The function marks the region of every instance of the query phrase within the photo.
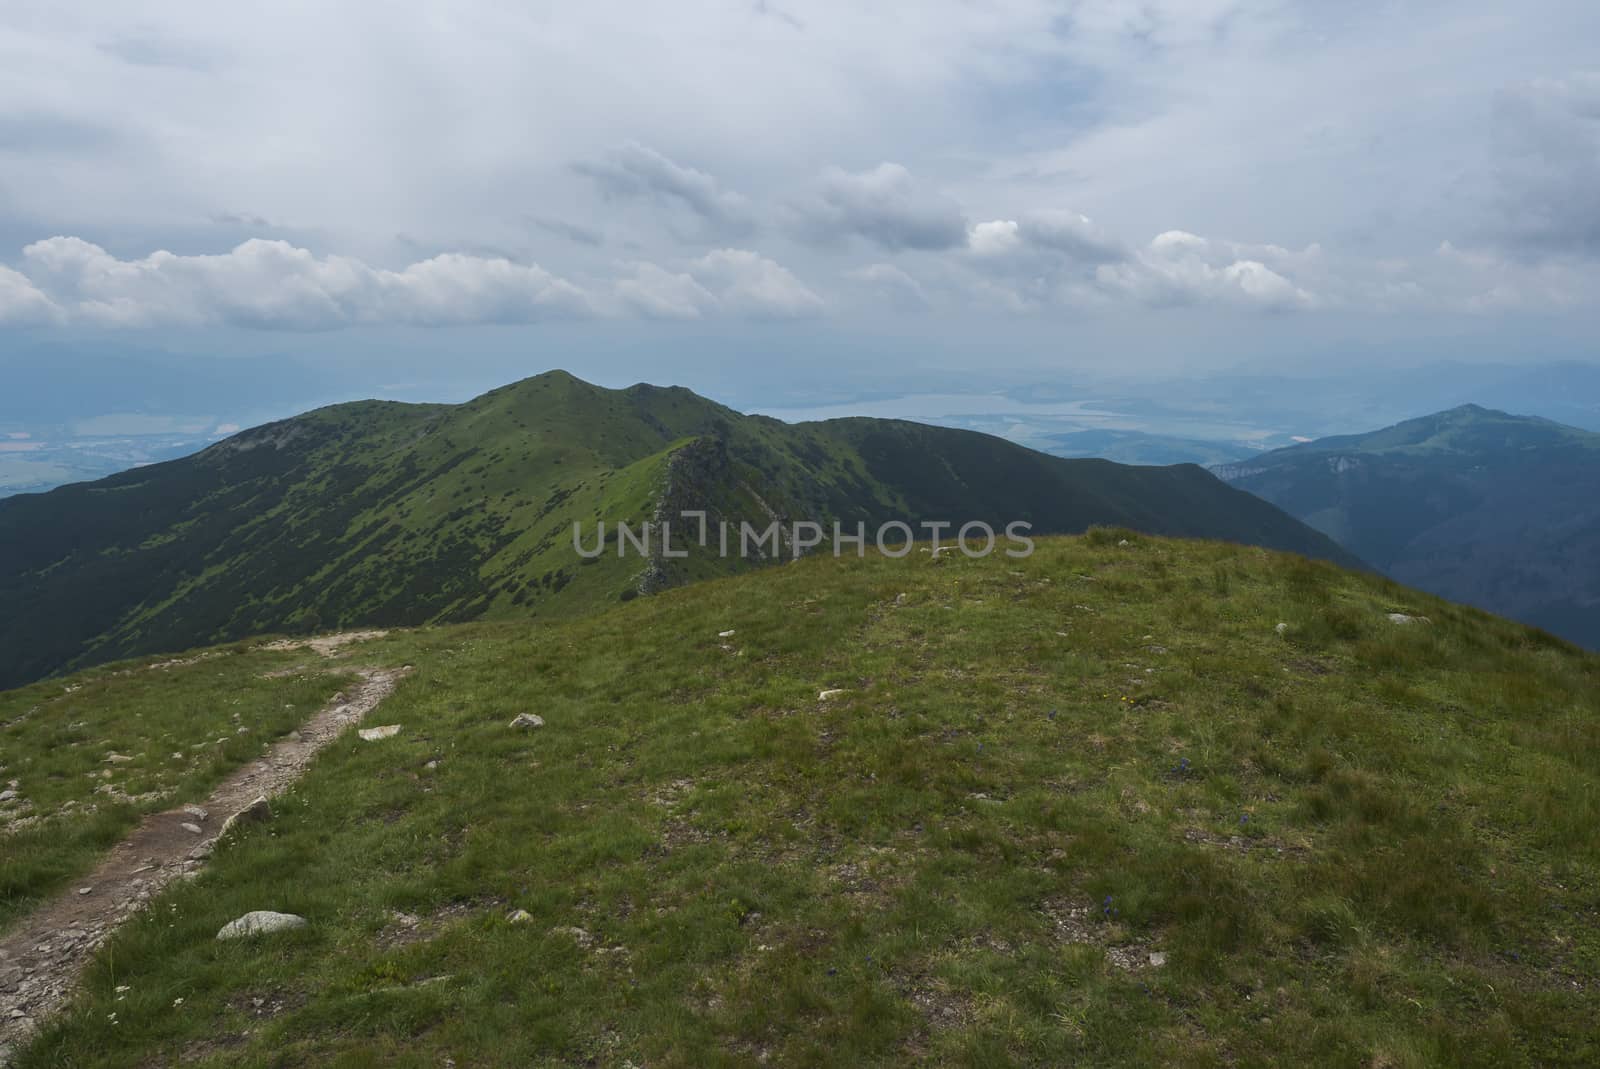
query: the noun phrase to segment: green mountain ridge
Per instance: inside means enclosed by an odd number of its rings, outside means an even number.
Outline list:
[[[1052,458],[982,434],[897,421],[850,419],[796,425],[740,414],[676,386],[606,390],[554,371],[452,406],[370,401],[338,405],[242,432],[196,455],[53,491],[0,500],[0,599],[9,609],[0,626],[0,687],[108,659],[278,631],[576,614],[627,597],[755,566],[759,560],[727,559],[675,536],[687,558],[605,555],[586,562],[573,548],[573,524],[640,524],[693,507],[719,521],[765,528],[774,520],[876,525],[890,521],[1029,522],[1037,533],[1079,532],[1095,524],[1120,524],[1155,533],[1234,540],[1355,564],[1347,552],[1276,509],[1191,465],[1152,469]]]
[[[1532,623],[1593,648],[1600,648],[1600,435],[1535,417],[1516,416],[1472,404],[1364,434],[1325,438],[1211,469],[1231,484],[1264,498],[1339,542],[1369,564],[1407,584]]]

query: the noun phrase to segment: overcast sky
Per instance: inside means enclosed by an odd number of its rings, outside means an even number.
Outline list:
[[[223,356],[304,350],[332,360],[389,343],[465,366],[479,344],[577,370],[648,349],[656,380],[701,384],[719,361],[761,355],[777,385],[790,365],[913,378],[919,353],[948,367],[1203,367],[1243,362],[1415,361],[1469,351],[1502,359],[1595,358],[1600,247],[1600,5],[1590,0],[1402,2],[1255,0],[680,0],[674,3],[413,2],[232,4],[10,0],[0,10],[0,348],[64,339],[75,345],[196,340]]]

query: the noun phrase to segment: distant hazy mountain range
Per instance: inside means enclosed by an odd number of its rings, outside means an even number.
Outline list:
[[[687,558],[608,554],[586,561],[573,549],[573,524],[674,518],[681,510],[704,510],[710,521],[864,523],[983,520],[997,526],[1027,520],[1038,533],[1071,533],[1098,524],[1255,544],[1354,564],[1351,555],[1276,507],[1228,486],[1198,466],[1142,467],[1051,457],[981,433],[860,417],[797,425],[738,413],[679,387],[606,390],[554,371],[453,406],[359,401],[247,430],[194,455],[0,504],[0,688],[67,667],[267,632],[365,624],[413,624],[494,616],[563,614],[696,579],[742,570],[754,563],[687,545]]]
[[[1367,434],[1325,438],[1214,468],[1224,480],[1276,504],[1336,540],[1364,560],[1403,583],[1531,623],[1586,646],[1600,647],[1600,435],[1553,422],[1467,405]]]
[[[1035,444],[1052,455],[1067,457],[1098,457],[1126,464],[1150,464],[1161,465],[1191,463],[1212,466],[1241,461],[1261,454],[1260,447],[1253,448],[1243,443],[1153,434],[1145,432],[1120,430],[1085,430],[1051,435]]]

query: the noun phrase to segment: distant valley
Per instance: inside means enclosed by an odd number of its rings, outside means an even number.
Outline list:
[[[76,434],[52,428],[0,433],[0,499],[16,494],[44,492],[64,484],[98,479],[118,472],[193,453],[220,437],[214,433],[97,434],[93,435]]]

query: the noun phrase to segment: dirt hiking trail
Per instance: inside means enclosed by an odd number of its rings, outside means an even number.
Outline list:
[[[266,816],[266,802],[295,783],[317,753],[379,705],[411,669],[407,666],[393,669],[351,668],[355,681],[295,731],[271,746],[261,757],[235,770],[204,799],[145,817],[137,829],[110,850],[92,872],[76,880],[52,901],[46,903],[0,940],[0,1067],[4,1067],[44,1020],[63,1007],[96,949],[125,921],[171,882],[197,876],[234,817],[242,822]],[[350,642],[382,635],[378,632],[274,643],[269,649],[309,648],[326,657]]]

